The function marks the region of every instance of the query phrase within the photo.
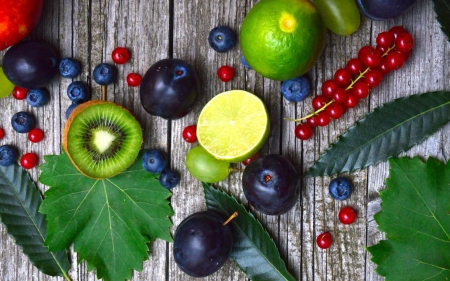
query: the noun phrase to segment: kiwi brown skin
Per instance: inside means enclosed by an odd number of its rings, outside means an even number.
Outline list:
[[[70,141],[68,137],[71,126],[78,115],[86,109],[90,107],[94,106],[98,104],[111,104],[121,109],[130,115],[135,120],[138,125],[140,123],[136,120],[131,112],[125,108],[115,103],[109,101],[97,100],[92,100],[86,102],[79,105],[74,109],[66,123],[63,134],[63,147],[71,161],[80,173],[90,178],[100,179],[109,178],[114,176],[122,172],[134,163],[138,155],[143,142],[142,129],[140,125],[139,126],[140,132],[140,136],[139,147],[136,151],[135,156],[134,154],[127,166],[124,165],[121,170],[116,173],[110,175],[106,177],[102,177],[94,176],[80,167],[76,162],[71,155],[69,151],[69,145]]]

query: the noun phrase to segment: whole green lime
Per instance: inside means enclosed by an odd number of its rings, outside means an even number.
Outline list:
[[[267,78],[274,80],[288,80],[302,75],[312,68],[322,51],[326,32],[326,28],[322,19],[313,3],[308,0],[262,0],[254,5],[245,18],[240,31],[240,43],[243,54],[248,64],[258,73]]]

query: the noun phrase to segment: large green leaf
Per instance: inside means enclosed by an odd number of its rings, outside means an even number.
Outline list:
[[[231,216],[236,210],[239,215],[231,221],[233,232],[234,245],[232,250],[231,257],[246,274],[249,279],[257,281],[270,281],[287,280],[294,281],[296,280],[288,271],[285,264],[281,258],[274,242],[258,220],[246,210],[244,206],[238,203],[235,198],[203,182],[206,204],[208,209],[222,214],[227,217]]]
[[[148,250],[147,242],[153,241],[157,238],[172,241],[169,229],[173,224],[168,217],[174,215],[167,199],[172,194],[160,185],[155,175],[146,172],[142,167],[142,152],[134,164],[126,171],[112,178],[102,180],[98,180],[85,177],[73,166],[67,155],[63,154],[45,156],[46,163],[40,166],[42,171],[40,178],[41,182],[51,187],[45,194],[46,198],[40,208],[41,213],[47,214],[48,226],[48,236],[45,243],[51,250],[59,250],[66,249],[73,243],[75,252],[78,252],[79,262],[85,259],[89,270],[97,269],[97,277],[106,280],[123,280],[131,278],[133,269],[138,271],[142,270],[142,262],[148,258]]]
[[[407,158],[390,159],[390,177],[386,180],[387,188],[380,193],[382,211],[376,214],[375,218],[380,230],[386,232],[386,239],[374,246],[367,248],[372,255],[372,261],[378,265],[376,271],[388,280],[410,281],[421,280],[433,281],[450,280],[450,162],[445,165],[433,158],[429,158],[426,163],[416,157],[411,159]]]
[[[442,31],[446,34],[448,41],[450,38],[450,4],[449,0],[433,0],[434,4],[434,9],[437,15],[437,19],[439,22],[441,26]]]
[[[7,167],[0,166],[0,217],[2,222],[6,227],[7,233],[15,239],[16,244],[21,247],[24,253],[37,268],[44,273],[53,276],[63,276],[67,279],[69,279],[66,272],[70,269],[70,264],[68,258],[68,254],[66,250],[54,253],[49,251],[44,245],[44,241],[47,235],[45,216],[37,211],[42,202],[42,197],[40,193],[26,171],[20,165],[15,164]]]
[[[419,143],[450,121],[450,92],[429,92],[422,94],[399,98],[380,107],[368,114],[345,132],[342,136],[327,149],[307,172],[305,176],[316,176],[331,175],[346,172],[352,172],[356,170],[365,168],[370,165],[374,165],[393,157]]]

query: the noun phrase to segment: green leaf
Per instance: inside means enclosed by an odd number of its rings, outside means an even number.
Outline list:
[[[239,267],[247,274],[247,278],[257,281],[297,280],[288,272],[285,264],[281,258],[274,242],[258,220],[246,210],[244,206],[238,203],[235,198],[203,182],[204,190],[207,208],[212,211],[220,213],[229,218],[233,213],[237,211],[239,215],[230,222],[233,229],[233,235],[234,244],[231,255],[231,258],[235,260]]]
[[[45,194],[45,198],[40,209],[42,213],[47,214],[48,226],[48,236],[45,243],[51,250],[64,250],[74,243],[74,251],[78,253],[79,262],[85,260],[89,271],[96,269],[98,278],[106,280],[123,280],[131,278],[133,269],[138,271],[142,270],[142,262],[148,258],[148,248],[147,243],[158,238],[168,241],[172,241],[169,228],[173,225],[169,218],[174,213],[167,199],[172,193],[161,186],[155,175],[146,172],[142,167],[142,151],[139,157],[129,169],[115,177],[102,180],[93,179],[84,176],[74,167],[66,154],[45,156],[46,163],[40,166],[42,171],[40,178],[41,182],[51,187]]]
[[[437,19],[439,22],[441,26],[442,31],[446,34],[448,41],[450,38],[450,4],[448,0],[433,0],[434,4],[434,9],[437,15]]]
[[[316,176],[331,175],[346,172],[350,172],[380,163],[404,151],[421,142],[450,121],[450,92],[432,92],[400,98],[388,103],[376,109],[360,120],[346,132],[324,152],[311,168],[307,171],[306,176]]]
[[[44,245],[44,241],[47,235],[45,216],[39,213],[38,210],[42,202],[42,197],[40,193],[26,171],[20,165],[15,164],[7,167],[0,166],[0,217],[3,224],[5,225],[7,233],[15,240],[16,244],[22,248],[23,252],[40,271],[48,275],[55,276],[63,276],[68,279],[66,272],[70,269],[70,265],[67,251],[63,250],[55,253],[50,252]]]
[[[375,218],[380,230],[386,232],[386,239],[374,246],[367,248],[372,255],[372,261],[378,265],[376,271],[390,281],[419,280],[450,280],[450,162],[445,165],[433,158],[429,158],[426,163],[416,157],[411,159],[407,158],[390,159],[390,176],[386,182],[387,188],[380,193],[382,211],[376,214]]]

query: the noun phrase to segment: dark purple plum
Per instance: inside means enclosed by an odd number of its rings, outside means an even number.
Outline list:
[[[190,64],[180,59],[164,59],[155,63],[148,69],[143,78],[140,88],[140,100],[143,107],[149,114],[167,119],[178,119],[188,114],[194,106],[198,98],[200,91],[200,83],[197,74]]]
[[[59,72],[59,65],[58,56],[54,49],[47,43],[39,40],[30,40],[20,42],[12,46],[5,54],[3,58],[3,68],[6,76],[14,85],[28,89],[35,89],[42,88],[48,85],[51,81]]]
[[[262,213],[269,215],[281,215],[289,211],[296,203],[299,197],[300,193],[299,176],[295,168],[284,156],[276,154],[270,154],[253,161],[244,169],[242,183],[244,193],[249,203]]]
[[[183,220],[177,228],[174,238],[173,251],[174,259],[179,268],[189,275],[195,277],[204,277],[210,275],[218,270],[230,256],[233,244],[233,238],[231,229],[228,224],[224,226],[221,224],[226,220],[216,213],[211,211],[201,211],[193,214]]]
[[[387,20],[392,19],[401,15],[411,8],[416,1],[417,0],[356,0],[356,4],[363,15],[373,20]]]

